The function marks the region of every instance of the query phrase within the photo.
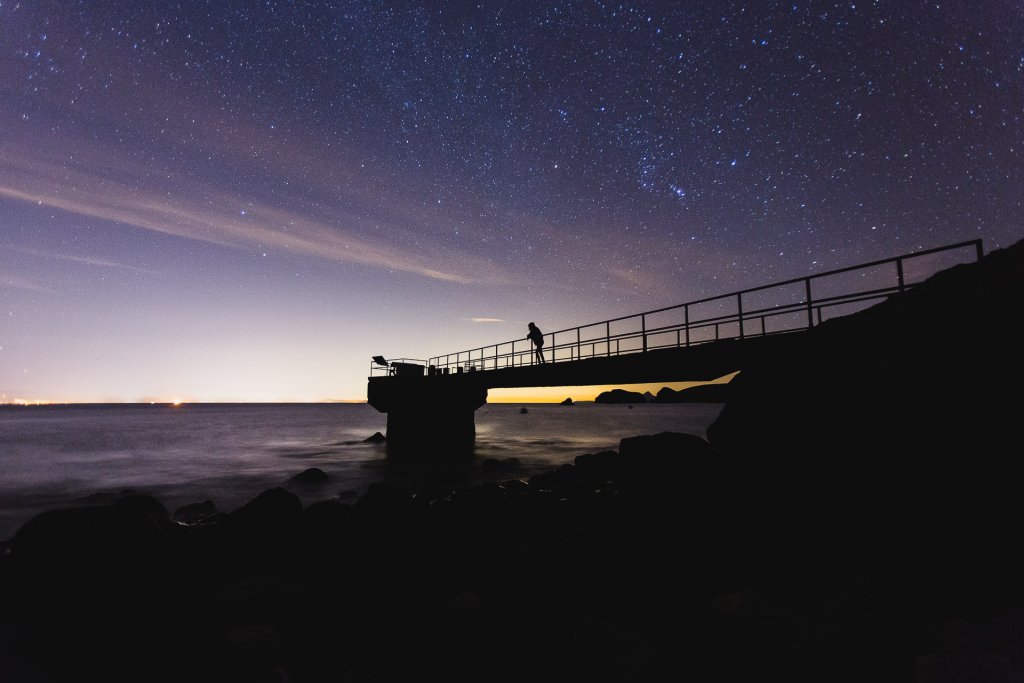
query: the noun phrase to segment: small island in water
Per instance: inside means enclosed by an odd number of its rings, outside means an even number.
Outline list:
[[[594,399],[595,403],[614,404],[634,404],[653,403],[664,404],[687,403],[727,403],[729,382],[703,384],[679,390],[663,387],[654,395],[649,392],[640,392],[617,389],[602,392]]]

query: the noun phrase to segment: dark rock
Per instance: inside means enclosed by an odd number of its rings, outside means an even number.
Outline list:
[[[1020,673],[1019,663],[1015,665],[1015,658],[1011,653],[979,654],[948,654],[944,653],[923,655],[914,662],[913,671],[913,682],[918,683],[996,683],[1016,680]]]
[[[527,408],[525,407],[521,407],[519,411],[520,414],[525,414],[529,412]]]
[[[306,470],[290,478],[287,483],[288,485],[305,487],[325,485],[329,480],[329,476],[319,468],[314,467]]]
[[[147,516],[157,521],[169,521],[170,517],[168,511],[162,502],[151,496],[140,494],[132,494],[120,498],[114,503],[114,507],[121,512],[131,516],[142,515]]]
[[[426,504],[419,501],[408,491],[400,487],[390,484],[374,482],[352,507],[361,516],[365,518],[396,519],[404,519],[417,516],[427,508]]]
[[[512,479],[510,480],[502,481],[501,484],[507,496],[516,496],[528,494],[531,488],[528,483],[519,479]]]
[[[1024,364],[1015,320],[1006,312],[1018,310],[1024,293],[1024,241],[989,254],[981,261],[944,270],[903,293],[862,311],[828,320],[794,339],[770,357],[748,363],[730,384],[729,400],[707,434],[718,450],[743,461],[744,478],[765,492],[792,493],[814,490],[816,494],[1010,496],[1013,478],[1006,444],[1021,442],[1022,430],[1018,402],[996,398],[1008,388],[1024,385]],[[759,454],[776,454],[781,457],[763,458]]]
[[[561,405],[573,405],[573,401],[571,397],[567,397],[567,398],[563,400],[560,404]]]
[[[454,490],[451,495],[452,502],[456,504],[464,504],[468,502],[483,501],[493,501],[502,498],[505,492],[504,487],[495,482],[485,482],[467,486],[460,487]]]
[[[621,456],[616,451],[603,451],[598,453],[577,456],[574,460],[575,471],[578,479],[588,481],[600,482],[619,479],[621,472]]]
[[[368,437],[364,439],[364,443],[382,443],[386,442],[386,437],[379,431]]]
[[[720,485],[714,451],[708,442],[694,435],[681,433],[664,432],[658,434],[625,438],[621,440],[619,449],[621,473],[621,484],[624,491],[643,494],[672,495],[705,494],[710,492],[713,486]]]
[[[709,442],[695,435],[684,433],[662,432],[654,435],[643,435],[621,439],[618,452],[623,459],[632,459],[655,456],[692,457],[710,457],[714,454]]]
[[[199,521],[212,516],[218,512],[215,505],[211,500],[207,500],[200,503],[189,504],[176,509],[172,517],[175,521],[187,523],[191,523]]]
[[[636,392],[628,391],[620,389],[615,389],[603,392],[595,398],[595,403],[614,404],[639,403],[644,403],[646,400],[643,394]]]
[[[352,506],[337,500],[317,501],[303,509],[302,515],[303,519],[319,521],[337,521],[351,519]]]
[[[53,561],[66,561],[77,563],[90,556],[117,556],[163,541],[164,533],[158,521],[139,507],[96,506],[58,509],[44,512],[31,519],[17,531],[12,541],[12,553],[23,560],[26,556],[51,557]]]
[[[461,496],[470,493],[472,498],[490,500],[499,499],[505,496],[505,488],[502,484],[495,482],[482,482],[469,487],[465,487],[459,491]]]
[[[555,469],[536,474],[529,478],[529,484],[531,488],[543,490],[557,490],[571,485],[575,483],[575,467],[567,464]]]
[[[11,544],[11,560],[19,578],[16,584],[34,610],[51,605],[55,609],[74,611],[108,610],[127,620],[126,611],[135,614],[150,608],[157,609],[157,603],[173,595],[173,588],[157,595],[150,589],[167,581],[171,545],[168,527],[145,510],[146,505],[129,505],[119,507],[113,505],[58,509],[45,512],[31,519],[16,532]],[[7,596],[11,595],[13,585],[8,585]]]
[[[676,391],[668,387],[663,387],[656,396],[655,401],[659,403],[685,403],[694,402],[723,403],[727,402],[729,383],[721,383],[719,384],[704,384]]]
[[[512,471],[521,468],[522,464],[518,458],[510,457],[511,458],[499,459],[489,458],[484,460],[480,466],[483,473],[488,474],[492,474]]]
[[[238,520],[264,522],[294,520],[302,513],[302,506],[298,497],[280,486],[263,492],[254,499],[231,513],[232,518]]]

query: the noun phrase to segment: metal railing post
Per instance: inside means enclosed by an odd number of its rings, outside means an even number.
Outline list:
[[[685,328],[686,346],[689,347],[690,345],[690,329],[689,318],[688,303],[684,307],[684,318]]]
[[[647,341],[646,326],[646,315],[641,313],[642,342],[642,348],[643,352],[646,352],[648,347]]]
[[[811,281],[809,277],[804,279],[805,285],[805,295],[808,320],[808,328],[814,327],[814,321],[811,297]]]
[[[609,357],[611,356],[610,345],[610,322],[606,322],[606,356]]]
[[[905,289],[904,274],[902,258],[898,258],[896,261],[898,282],[898,289],[900,293],[904,293]]]
[[[577,360],[581,360],[581,352],[580,348],[581,344],[581,339],[580,328],[578,327],[576,328],[577,334],[577,341],[576,352]]]
[[[742,293],[737,293],[738,322],[739,328],[739,338],[742,340],[744,337],[743,316],[742,301]]]

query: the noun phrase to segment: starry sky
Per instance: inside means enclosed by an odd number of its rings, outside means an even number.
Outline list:
[[[371,355],[422,358],[525,336],[529,320],[548,331],[980,236],[988,252],[1024,238],[1024,5],[1019,0],[802,2],[551,2],[423,3],[218,0],[210,2],[44,2],[0,0],[0,401],[284,401],[364,399]]]

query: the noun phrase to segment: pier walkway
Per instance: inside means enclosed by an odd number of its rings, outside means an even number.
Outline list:
[[[425,360],[402,359],[373,363],[368,380],[368,402],[388,415],[389,440],[403,423],[414,431],[456,429],[473,433],[472,411],[486,402],[487,389],[506,387],[573,386],[682,381],[710,381],[742,369],[750,360],[774,353],[828,319],[850,314],[910,289],[941,269],[983,257],[982,240],[971,240],[828,271],[625,316],[558,330],[545,335],[544,353],[548,363],[536,363],[532,341],[523,338],[431,357]],[[453,411],[462,415],[453,420]]]

